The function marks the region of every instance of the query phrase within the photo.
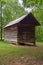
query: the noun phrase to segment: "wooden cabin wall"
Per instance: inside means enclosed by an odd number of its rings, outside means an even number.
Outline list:
[[[35,26],[27,26],[23,27],[25,26],[20,26],[18,29],[18,42],[21,43],[32,43],[30,42],[34,43],[35,41]]]
[[[17,26],[12,26],[5,29],[5,38],[4,36],[6,42],[7,41],[14,43],[15,41],[17,44]]]
[[[18,42],[21,43],[35,43],[35,25],[36,21],[32,18],[34,17],[31,17],[30,15],[28,16],[24,19],[23,18],[23,22],[22,20],[18,25]]]

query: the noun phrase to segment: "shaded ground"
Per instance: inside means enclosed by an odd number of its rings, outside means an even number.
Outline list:
[[[24,56],[19,58],[14,58],[11,62],[11,59],[8,63],[8,61],[5,60],[7,59],[3,60],[3,61],[2,65],[43,65],[43,60],[39,60],[33,57]]]
[[[16,62],[11,64],[12,65],[43,65],[43,61],[40,61],[30,60],[26,63],[27,62],[24,63],[23,61],[23,63],[19,61]]]

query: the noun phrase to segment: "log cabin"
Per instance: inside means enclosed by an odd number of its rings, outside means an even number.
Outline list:
[[[35,45],[35,39],[36,41],[35,32],[35,27],[40,25],[40,24],[33,15],[34,14],[30,13],[28,14],[23,16],[13,21],[12,21],[9,23],[4,27],[4,37],[5,41],[6,41],[19,45],[17,44],[21,44],[32,43]]]

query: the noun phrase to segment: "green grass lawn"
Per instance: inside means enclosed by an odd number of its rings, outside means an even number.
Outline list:
[[[43,43],[39,43],[35,44],[37,45],[37,47],[29,46],[20,46],[9,44],[8,42],[0,41],[0,65],[12,65],[10,64],[14,65],[11,63],[14,63],[17,59],[22,61],[25,62],[24,60],[26,59],[22,60],[20,59],[26,57],[29,59],[32,58],[34,59],[34,58],[39,60],[43,60]],[[28,61],[27,59],[26,63]]]

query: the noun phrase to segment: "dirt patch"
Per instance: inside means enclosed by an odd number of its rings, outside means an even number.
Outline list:
[[[32,57],[28,56],[22,56],[22,57],[15,59],[16,60],[9,64],[10,65],[43,65],[43,60],[39,60],[34,57],[30,56]]]
[[[12,65],[43,65],[43,61],[39,60],[41,61],[37,60],[28,60],[28,62],[17,61],[11,64]]]
[[[13,65],[25,65],[25,63],[17,62],[13,63],[11,64]]]
[[[16,62],[9,64],[12,65],[43,65],[43,61],[39,61],[33,60],[29,60],[29,61],[24,63],[24,62],[21,61],[21,62],[16,61]]]

